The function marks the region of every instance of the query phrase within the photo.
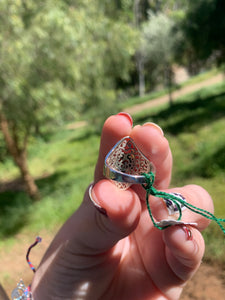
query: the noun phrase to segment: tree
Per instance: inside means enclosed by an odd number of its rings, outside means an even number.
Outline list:
[[[173,20],[164,14],[161,13],[157,14],[149,14],[149,21],[144,24],[142,34],[142,42],[140,50],[141,51],[147,65],[151,67],[150,73],[152,78],[152,80],[155,84],[164,83],[164,86],[168,87],[169,91],[169,96],[170,104],[172,104],[172,93],[173,71],[172,66],[174,62],[174,55],[176,46],[179,42],[179,35],[173,33],[173,28],[174,24]]]
[[[149,0],[117,0],[113,1],[103,0],[98,0],[99,7],[105,15],[115,22],[119,22],[127,25],[140,35],[140,27],[141,23],[147,19],[147,11],[150,7]],[[143,60],[139,51],[137,51],[134,56],[136,69],[132,70],[138,78],[139,95],[143,95],[145,91],[144,82],[144,71]],[[123,88],[127,84],[123,82],[125,81],[120,82]],[[133,83],[128,82],[129,85]],[[137,37],[137,43],[139,40]]]
[[[131,58],[134,54],[136,36],[132,28],[121,21],[115,22],[105,16],[95,3],[89,0],[80,1],[58,1],[48,0],[44,1],[2,0],[0,4],[0,119],[1,129],[7,148],[19,169],[30,196],[35,199],[39,197],[38,189],[29,171],[27,161],[27,149],[30,136],[36,132],[64,122],[89,111],[89,116],[95,120],[112,105],[116,95],[115,86],[118,79],[128,80],[131,63]]]
[[[26,184],[28,192],[31,197],[38,198],[38,189],[28,169],[27,164],[26,153],[28,137],[31,129],[28,120],[25,123],[26,118],[26,113],[29,109],[30,101],[27,101],[26,105],[22,105],[21,99],[22,99],[25,92],[25,87],[23,78],[26,77],[27,67],[27,59],[29,62],[29,56],[27,56],[29,51],[27,35],[23,35],[24,31],[23,23],[16,13],[18,4],[4,1],[1,4],[1,32],[0,37],[1,41],[0,70],[0,87],[1,91],[0,100],[0,122],[1,128],[6,145],[16,164],[19,168],[22,176]],[[19,119],[22,120],[23,125],[19,124]]]
[[[71,41],[71,35],[63,40],[65,34],[69,27],[63,6],[51,7],[51,0],[44,6],[38,7],[38,2],[31,1],[26,3],[22,1],[1,1],[1,30],[0,34],[1,42],[0,83],[1,90],[0,95],[0,120],[1,130],[8,150],[19,169],[26,186],[27,191],[30,196],[35,199],[39,199],[39,192],[34,180],[28,168],[27,157],[27,148],[30,136],[41,125],[48,126],[48,124],[58,122],[66,115],[70,115],[71,108],[74,107],[75,101],[75,96],[70,85],[70,74],[71,68],[67,68],[72,60],[71,56],[72,50],[68,45]],[[71,61],[62,57],[67,54]],[[61,17],[66,19],[60,22]],[[55,36],[51,37],[54,31]]]
[[[137,51],[136,54],[136,62],[138,75],[139,87],[139,96],[143,96],[145,93],[145,84],[144,67],[144,63],[143,56],[141,52],[142,51]],[[141,0],[135,0],[134,3],[133,7],[135,24],[136,28],[140,29],[142,19],[141,4]]]
[[[191,0],[189,4],[185,19],[183,20],[182,25],[183,30],[185,37],[192,49],[193,54],[198,60],[205,61],[211,57],[219,64],[217,65],[223,64],[225,60],[225,21],[224,17],[225,7],[225,0],[201,0],[197,1]]]

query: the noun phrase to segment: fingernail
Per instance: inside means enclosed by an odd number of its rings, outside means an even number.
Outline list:
[[[121,112],[116,115],[124,116],[128,119],[132,127],[133,125],[133,120],[130,114],[125,112]]]
[[[177,202],[177,204],[171,199],[167,199],[163,198],[164,203],[165,202],[169,215],[173,215],[179,212],[178,205],[182,211],[187,208],[181,203]],[[170,193],[170,195],[175,196],[186,202],[186,200],[181,194],[177,193]]]
[[[89,197],[95,208],[98,212],[105,216],[107,216],[107,214],[106,210],[97,203],[93,198],[93,196],[94,192],[92,191],[93,185],[90,185],[89,190]]]
[[[182,225],[184,226],[181,226],[182,230],[185,232],[185,236],[187,240],[193,240],[193,237],[191,229],[187,226],[186,225]]]
[[[147,122],[142,125],[144,126],[150,126],[154,127],[158,129],[162,135],[163,137],[164,135],[164,133],[162,129],[159,125],[152,122]]]

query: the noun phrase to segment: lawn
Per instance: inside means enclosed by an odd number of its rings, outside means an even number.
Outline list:
[[[13,188],[0,193],[0,248],[6,247],[9,243],[13,242],[16,235],[20,233],[31,235],[46,228],[50,231],[62,224],[80,204],[85,189],[93,177],[94,167],[97,157],[100,138],[90,126],[74,130],[62,129],[48,137],[47,141],[40,139],[33,141],[29,151],[29,161],[31,170],[35,177],[43,198],[40,202],[33,203],[20,188],[16,180],[18,172],[9,159],[0,166],[0,179],[14,183]],[[172,107],[165,105],[159,108],[134,115],[135,123],[143,123],[149,121],[157,122],[163,129],[170,143],[174,157],[174,164],[172,186],[179,186],[191,183],[199,184],[208,190],[214,199],[215,207],[215,214],[219,217],[225,217],[225,203],[224,199],[225,183],[224,171],[225,167],[225,85],[217,85],[180,98]],[[206,242],[206,259],[225,263],[224,246],[224,235],[215,224],[211,224],[204,234]]]

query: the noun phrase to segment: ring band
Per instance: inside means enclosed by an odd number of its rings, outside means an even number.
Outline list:
[[[101,209],[101,207],[97,202],[96,203],[92,197],[92,193],[93,183],[89,186],[89,197],[91,201],[94,205],[96,207],[100,209]]]
[[[121,172],[117,170],[111,168],[107,165],[105,163],[104,170],[104,176],[105,176],[109,179],[120,182],[124,182],[132,184],[142,184],[146,183],[146,178],[142,175],[134,175]]]
[[[106,210],[102,207],[93,199],[92,194],[93,182],[89,187],[89,192],[88,190],[89,194],[89,198],[93,204],[96,209],[102,214],[106,216],[107,216],[107,214]]]

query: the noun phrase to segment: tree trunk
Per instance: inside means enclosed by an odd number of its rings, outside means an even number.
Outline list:
[[[24,181],[26,188],[26,190],[28,194],[31,198],[35,200],[39,200],[40,198],[40,196],[38,188],[28,168],[26,150],[23,150],[18,157],[14,159],[17,164],[18,168],[19,167],[21,175]]]
[[[136,61],[138,75],[139,87],[139,96],[143,96],[145,93],[145,81],[144,68],[144,64],[142,54],[139,52],[137,52],[135,57]],[[142,19],[140,5],[141,5],[141,1],[139,0],[135,0],[134,3],[133,7],[134,17],[134,22],[136,27],[138,28],[140,27],[141,19]]]
[[[171,107],[173,105],[172,90],[173,75],[173,71],[170,65],[166,65],[164,70],[165,74],[165,84],[168,89],[169,99],[169,103]]]
[[[20,171],[22,179],[23,179],[26,187],[27,194],[33,199],[37,201],[40,197],[37,185],[36,185],[34,180],[29,171],[27,163],[27,153],[26,148],[27,146],[25,141],[23,148],[24,149],[20,149],[18,143],[18,141],[15,137],[13,140],[13,135],[10,133],[8,121],[2,112],[0,112],[0,124],[4,139],[9,152],[11,155],[15,163],[18,167]]]
[[[144,65],[143,60],[140,54],[137,54],[136,58],[137,62],[138,75],[139,79],[139,96],[143,96],[145,93],[145,80],[144,69]]]

